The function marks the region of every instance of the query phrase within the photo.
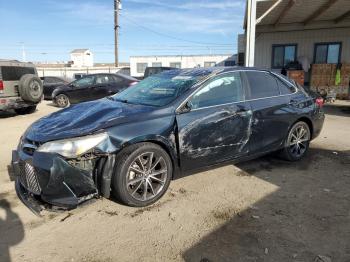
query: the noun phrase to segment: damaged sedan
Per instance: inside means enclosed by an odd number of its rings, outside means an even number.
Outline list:
[[[78,104],[49,115],[32,124],[21,137],[17,150],[13,151],[12,164],[16,179],[16,190],[19,197],[32,211],[39,212],[44,208],[73,209],[86,200],[102,196],[108,198],[112,196],[123,204],[139,207],[150,205],[163,196],[172,180],[191,173],[195,170],[227,162],[236,162],[254,158],[276,151],[286,160],[297,161],[307,153],[310,141],[319,135],[324,121],[324,114],[322,110],[323,100],[313,95],[297,84],[281,75],[268,71],[249,68],[234,67],[214,68],[179,69],[167,71],[151,76],[132,87],[113,96],[94,101]]]

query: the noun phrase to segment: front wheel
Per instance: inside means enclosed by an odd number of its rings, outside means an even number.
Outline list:
[[[116,198],[120,200],[123,203],[130,206],[141,207],[149,205],[155,202],[163,196],[167,189],[171,181],[173,168],[171,160],[168,154],[158,145],[151,143],[139,143],[126,148],[121,152],[120,152],[116,162],[116,167],[112,182],[112,192]]]
[[[56,96],[55,101],[57,105],[58,106],[62,108],[64,108],[70,105],[69,97],[64,94],[59,94],[61,95]]]
[[[304,157],[309,149],[309,145],[311,137],[310,129],[307,123],[306,123],[302,121],[295,123],[290,130],[286,139],[284,147],[281,151],[281,157],[289,161],[297,161]]]

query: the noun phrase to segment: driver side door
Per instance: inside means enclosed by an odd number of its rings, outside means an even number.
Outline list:
[[[68,93],[71,103],[77,103],[91,100],[91,94],[89,88],[92,87],[95,81],[95,77],[92,75],[88,76],[86,76],[78,80],[77,80],[70,85],[72,85]]]
[[[178,127],[178,136],[181,166],[184,171],[215,164],[236,158],[248,154],[248,142],[250,134],[251,118],[252,113],[250,109],[249,104],[244,101],[244,91],[240,72],[230,72],[219,75],[208,81],[192,95],[184,106],[188,108],[177,114],[176,118]]]

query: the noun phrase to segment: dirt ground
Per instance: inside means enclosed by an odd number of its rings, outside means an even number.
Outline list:
[[[0,114],[0,261],[184,261],[333,261],[350,262],[350,101],[327,106],[327,114],[324,128],[319,138],[312,142],[310,152],[305,159],[297,163],[289,163],[270,156],[236,165],[231,165],[196,174],[179,180],[173,181],[167,194],[157,203],[150,207],[140,209],[127,207],[106,199],[100,199],[69,212],[59,213],[45,213],[43,218],[36,217],[16,197],[13,183],[9,179],[7,169],[11,156],[11,150],[15,148],[20,137],[28,125],[37,119],[58,109],[45,102],[41,103],[34,115],[16,116],[12,114]]]

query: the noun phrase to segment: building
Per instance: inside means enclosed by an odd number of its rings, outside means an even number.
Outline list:
[[[172,55],[150,56],[130,56],[130,65],[131,75],[137,77],[143,77],[146,67],[161,67],[188,68],[200,67],[223,66],[230,66],[235,65],[236,61],[236,56],[229,54],[217,55]]]
[[[305,83],[314,86],[332,86],[337,64],[342,63],[342,81],[343,89],[349,92],[350,56],[350,0],[247,0],[246,13],[244,24],[245,34],[239,36],[238,45],[238,63],[243,64],[243,58],[245,65],[271,69],[278,71],[294,62],[300,63],[304,72]]]
[[[88,49],[76,49],[70,52],[71,64],[72,67],[91,67],[94,65],[94,61],[92,52]]]

